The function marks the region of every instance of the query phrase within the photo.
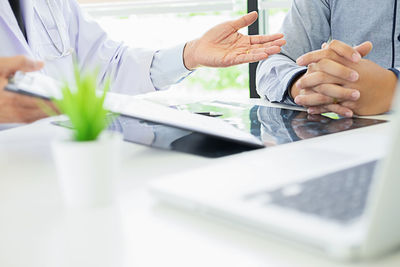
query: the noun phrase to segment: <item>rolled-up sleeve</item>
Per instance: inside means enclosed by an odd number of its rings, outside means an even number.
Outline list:
[[[292,6],[283,23],[281,31],[285,36],[287,43],[282,49],[280,54],[274,55],[263,61],[258,65],[256,83],[258,94],[263,97],[272,102],[295,104],[288,96],[288,91],[296,78],[306,72],[306,68],[297,65],[295,61],[299,57],[304,54],[321,48],[321,45],[329,40],[331,36],[330,21],[330,6],[328,0],[293,0]]]

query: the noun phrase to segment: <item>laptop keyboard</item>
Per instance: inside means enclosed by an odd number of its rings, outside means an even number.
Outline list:
[[[260,202],[264,205],[274,205],[294,210],[321,218],[336,221],[340,223],[348,223],[359,217],[363,214],[366,204],[368,194],[377,161],[373,161],[354,167],[326,175],[300,183],[287,185],[272,191],[265,191],[250,195],[245,198],[248,200]]]

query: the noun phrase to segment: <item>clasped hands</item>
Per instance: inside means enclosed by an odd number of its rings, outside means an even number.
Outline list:
[[[385,69],[371,61],[363,58],[371,52],[372,48],[372,43],[366,42],[356,47],[352,47],[340,41],[335,40],[327,44],[323,44],[322,49],[305,54],[297,59],[297,64],[301,66],[308,66],[307,72],[294,83],[291,89],[291,94],[294,99],[296,104],[307,107],[310,114],[319,114],[327,112],[334,112],[345,117],[352,117],[354,114],[359,115],[367,115],[380,114],[389,111],[395,90],[397,79],[396,75],[392,71]]]

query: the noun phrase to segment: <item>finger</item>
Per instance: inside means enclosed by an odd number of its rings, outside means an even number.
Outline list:
[[[307,53],[300,57],[296,60],[296,63],[301,66],[307,66],[312,63],[316,63],[325,58],[330,59],[336,61],[340,60],[340,56],[332,50],[330,49],[320,49],[322,50],[318,50]]]
[[[0,59],[0,75],[4,77],[8,77],[14,74],[15,72],[20,71],[28,72],[40,70],[44,65],[44,63],[40,61],[35,61],[24,56],[15,56],[17,57],[12,57],[4,58]]]
[[[338,55],[343,57],[352,62],[357,63],[361,60],[361,56],[359,52],[357,50],[350,46],[345,43],[338,40],[334,40],[329,43],[327,48],[330,49],[331,49],[337,53]]]
[[[316,87],[316,86],[327,83],[328,84],[343,84],[347,81],[344,80],[331,75],[324,72],[315,72],[313,73],[307,74],[302,77],[297,81],[296,86],[300,89]]]
[[[255,48],[257,49],[252,49],[247,52],[250,54],[268,54],[267,49],[268,48]]]
[[[239,64],[252,63],[267,59],[269,55],[268,53],[264,53],[252,54],[248,53],[250,54],[242,54],[236,57],[231,64],[226,65],[228,66],[239,65]]]
[[[278,46],[274,46],[270,47],[263,47],[252,49],[251,49],[247,51],[246,52],[254,54],[263,53],[269,54],[270,55],[275,54],[280,52],[280,47]]]
[[[323,107],[329,110],[327,111],[333,112],[341,116],[350,118],[351,117],[353,116],[353,112],[351,109],[341,106],[343,105],[337,104],[330,104]]]
[[[305,95],[316,94],[317,92],[312,89],[306,88],[307,89],[303,89],[299,91],[299,95]]]
[[[258,17],[258,13],[255,11],[252,12],[247,14],[238,19],[231,22],[232,27],[237,31],[242,28],[246,27],[252,24],[256,21]]]
[[[273,41],[263,44],[264,47],[275,46],[280,46],[280,47],[285,45],[286,44],[286,40],[282,39],[277,40]]]
[[[280,47],[286,44],[286,41],[282,39],[278,39],[280,40],[277,40],[262,44],[254,44],[250,46],[251,49],[260,48],[265,48],[273,46],[278,46]]]
[[[344,101],[340,104],[343,106],[352,110],[355,110],[357,107],[357,103],[353,101]]]
[[[265,48],[266,53],[269,55],[271,55],[276,54],[281,52],[281,47],[277,46],[270,46],[272,47]]]
[[[334,102],[333,98],[317,93],[315,93],[313,94],[304,95],[302,94],[298,95],[294,100],[296,104],[308,107],[315,106],[325,105],[330,104]]]
[[[364,57],[370,53],[373,48],[373,44],[371,42],[367,41],[368,42],[365,42],[358,46],[354,47],[354,49],[358,51],[362,57]]]
[[[325,113],[330,111],[323,106],[316,106],[314,107],[309,107],[307,110],[308,113],[311,114],[320,114]]]
[[[262,44],[256,44],[249,46],[252,48],[265,48],[273,46],[278,46],[280,47],[286,44],[286,41],[282,39],[280,39],[278,40]]]
[[[278,40],[283,38],[284,36],[283,34],[279,33],[271,35],[260,35],[250,36],[250,42],[252,45],[255,44],[260,44],[269,43],[269,42]]]
[[[331,59],[335,61],[341,62],[345,61],[356,62],[360,61],[361,55],[353,48],[339,41],[333,41],[323,49],[310,52],[302,56],[297,59],[296,63],[301,66],[306,66],[314,62],[318,62],[325,58]]]
[[[319,71],[324,72],[336,77],[353,82],[355,82],[359,79],[359,75],[357,71],[351,69],[341,64],[329,59],[323,59],[317,63],[313,63],[309,65],[309,67],[310,71],[315,72]]]
[[[325,41],[321,46],[322,49],[325,49],[327,47],[327,43]]]
[[[337,99],[341,101],[345,100],[356,101],[360,98],[360,93],[358,90],[350,89],[334,84],[322,84],[312,88],[316,92],[332,98]]]

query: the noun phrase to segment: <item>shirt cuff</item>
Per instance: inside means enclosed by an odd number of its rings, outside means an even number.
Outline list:
[[[180,44],[180,45],[170,48],[157,51],[154,55],[152,64],[150,70],[150,76],[154,86],[158,90],[163,90],[168,89],[168,87],[181,81],[193,72],[188,70],[185,66],[183,60],[183,55],[184,49],[186,44]]]
[[[400,75],[400,71],[398,71],[400,70],[393,68],[388,69],[393,72],[396,76],[398,79]]]

